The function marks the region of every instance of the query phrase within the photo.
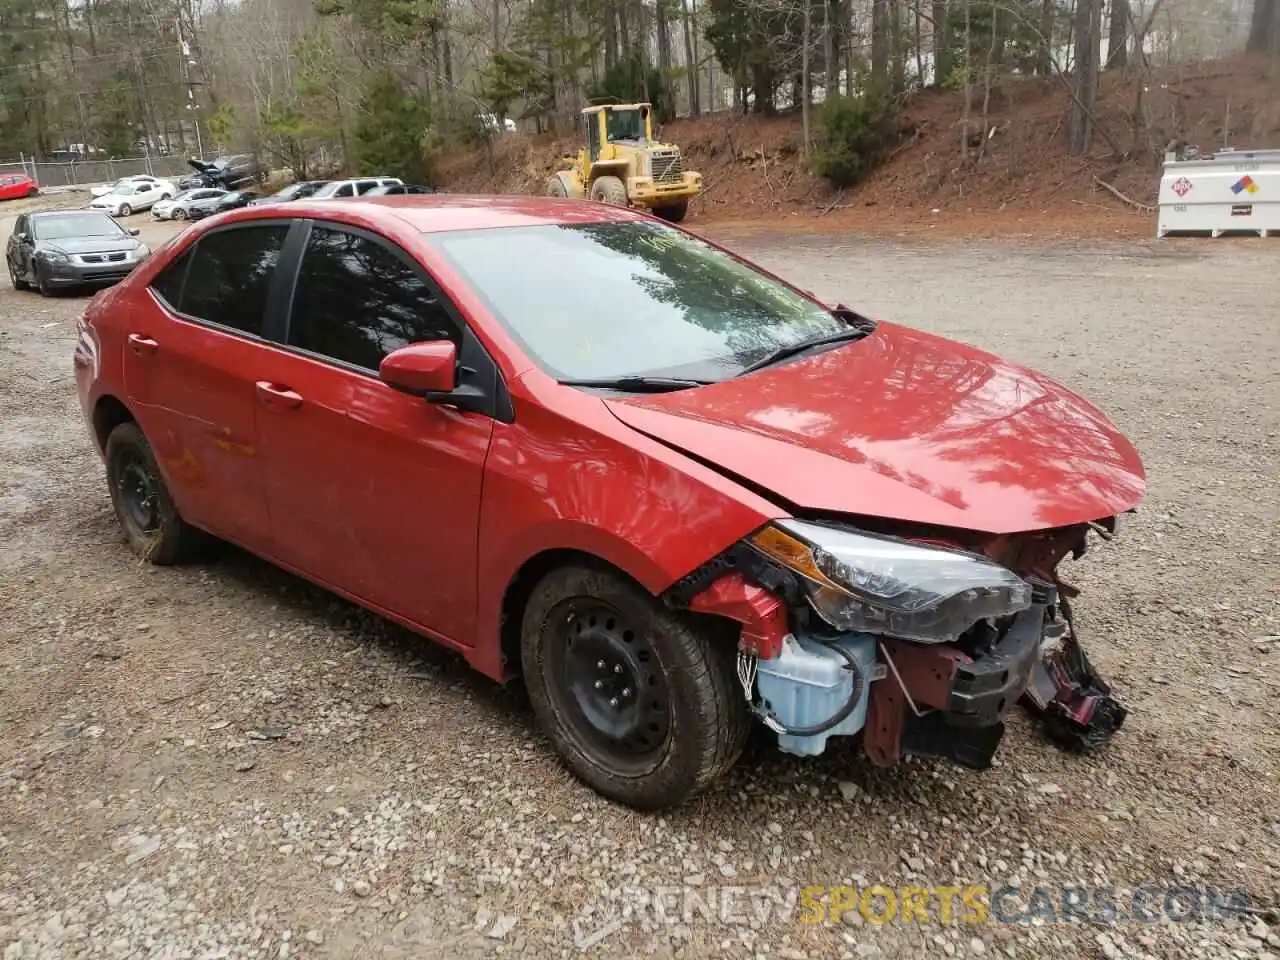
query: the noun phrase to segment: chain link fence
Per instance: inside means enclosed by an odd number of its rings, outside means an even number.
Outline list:
[[[0,175],[8,173],[23,173],[33,178],[42,189],[82,186],[113,182],[123,177],[139,175],[147,175],[170,178],[177,178],[192,172],[184,155],[170,155],[159,157],[145,156],[141,157],[100,160],[86,160],[66,163],[40,162],[24,158],[17,161],[0,163]]]

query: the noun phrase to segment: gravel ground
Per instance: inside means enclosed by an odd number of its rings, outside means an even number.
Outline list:
[[[994,769],[979,775],[922,759],[877,772],[846,746],[805,762],[756,746],[723,788],[664,818],[613,807],[568,778],[535,730],[525,698],[470,674],[462,662],[255,559],[230,551],[207,566],[159,570],[137,564],[122,542],[74,399],[70,362],[74,319],[84,300],[0,292],[0,952],[2,957],[405,957],[554,956],[898,957],[1280,957],[1280,916],[1191,923],[1106,922],[966,923],[869,923],[854,910],[839,923],[798,923],[797,890],[803,885],[1018,885],[1005,917],[1039,884],[1056,904],[1066,886],[1128,889],[1144,884],[1246,889],[1258,905],[1280,903],[1280,736],[1276,725],[1280,616],[1276,479],[1280,476],[1280,362],[1275,241],[1076,247],[752,236],[736,246],[823,294],[993,350],[1056,375],[1107,409],[1143,452],[1151,480],[1148,500],[1116,542],[1092,552],[1071,574],[1085,592],[1077,608],[1089,651],[1133,713],[1111,747],[1096,757],[1071,757],[1046,744],[1026,718],[1016,716]],[[670,886],[660,910],[643,900]]]

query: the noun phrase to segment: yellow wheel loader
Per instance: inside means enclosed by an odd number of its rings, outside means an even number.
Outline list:
[[[590,199],[618,205],[643,207],[672,222],[683,221],[690,200],[701,191],[701,173],[685,171],[678,145],[653,141],[652,110],[649,102],[591,106],[582,110],[587,143],[577,156],[563,158],[566,166],[547,181],[547,195]]]

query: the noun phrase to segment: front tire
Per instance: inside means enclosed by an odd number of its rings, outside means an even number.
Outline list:
[[[12,286],[15,291],[24,291],[29,289],[29,285],[25,280],[21,279],[15,271],[13,265],[7,261],[7,265],[10,281]]]
[[[547,196],[564,198],[568,198],[568,192],[562,180],[558,177],[550,177],[547,182],[545,193]]]
[[[733,670],[734,645],[727,637],[721,642],[665,608],[634,583],[607,569],[576,565],[553,570],[536,586],[525,609],[522,626],[522,668],[533,708],[543,729],[572,773],[604,796],[637,809],[656,810],[677,806],[723,776],[734,765],[746,742],[750,722]]]
[[[172,212],[172,219],[180,221],[184,221],[188,219],[188,215],[185,209],[179,208]]]
[[[33,265],[33,272],[35,279],[35,287],[40,296],[47,298],[53,296],[53,291],[44,278],[38,265]]]
[[[688,208],[688,201],[683,201],[677,204],[658,207],[654,208],[653,212],[659,217],[673,223],[680,223],[685,219]]]
[[[599,176],[591,185],[590,199],[614,205],[627,206],[628,200],[625,185],[622,180],[615,176]]]
[[[127,217],[131,215],[133,211],[130,205],[126,203],[119,208],[118,216],[123,217]]]
[[[132,550],[144,560],[155,565],[171,565],[189,558],[195,554],[202,538],[200,532],[186,523],[180,516],[168,491],[149,444],[139,427],[133,423],[123,423],[113,429],[108,438],[105,450],[106,471],[113,507]]]

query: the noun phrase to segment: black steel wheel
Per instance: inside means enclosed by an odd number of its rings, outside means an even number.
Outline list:
[[[136,423],[125,423],[116,427],[108,437],[105,454],[107,476],[112,504],[131,548],[146,561],[159,565],[178,563],[192,555],[201,542],[201,533],[181,519],[149,445]]]
[[[556,625],[553,641],[547,648],[547,665],[553,675],[563,676],[564,681],[549,688],[559,714],[572,725],[575,738],[609,754],[618,768],[635,774],[650,770],[660,762],[671,732],[670,692],[651,638],[644,631],[637,632],[623,612],[594,598],[576,597],[563,600],[551,613],[551,622]]]
[[[734,643],[730,636],[715,636],[674,614],[634,583],[612,569],[574,565],[552,571],[534,588],[525,610],[522,625],[522,666],[534,711],[559,754],[573,773],[604,796],[640,809],[661,809],[676,806],[726,773],[741,754],[750,720],[733,669]]]

